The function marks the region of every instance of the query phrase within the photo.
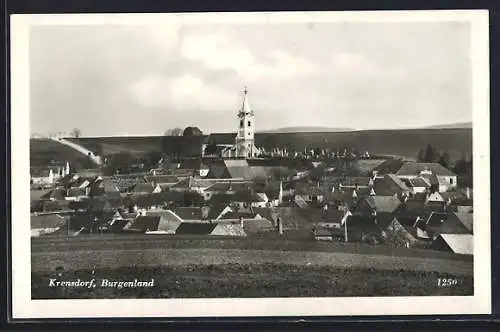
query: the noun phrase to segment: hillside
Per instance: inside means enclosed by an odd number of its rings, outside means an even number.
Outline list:
[[[96,166],[94,164],[90,159],[68,146],[59,143],[50,139],[36,138],[38,139],[30,139],[30,167],[45,166],[53,161],[57,163],[69,161],[72,167],[81,168],[91,168]]]
[[[306,147],[336,148],[341,149],[346,146],[362,151],[368,151],[373,154],[379,154],[400,156],[408,158],[415,158],[418,149],[423,148],[430,144],[439,151],[447,150],[453,159],[459,158],[464,154],[469,154],[472,150],[472,128],[460,128],[458,129],[416,129],[394,130],[381,130],[338,132],[257,133],[255,137],[256,145],[267,148],[284,147],[301,151]],[[184,144],[184,138],[180,136],[151,136],[147,137],[119,137],[73,138],[71,140],[91,150],[100,155],[107,155],[122,152],[129,152],[137,154],[163,150],[169,153],[174,151]],[[69,148],[46,140],[32,140],[32,163],[39,163],[43,160],[52,159],[57,161],[74,160],[81,160],[82,156]],[[195,137],[196,142],[192,141],[188,144],[200,145],[205,136]]]
[[[468,128],[472,128],[472,122],[470,121],[468,122],[466,122],[449,124],[435,125],[426,127],[424,128],[431,129],[449,129]]]
[[[285,127],[283,128],[274,129],[270,130],[259,131],[256,133],[295,133],[316,132],[340,132],[353,131],[356,129],[350,128],[341,128],[319,127]]]

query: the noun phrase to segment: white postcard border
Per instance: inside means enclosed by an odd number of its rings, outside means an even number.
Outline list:
[[[11,141],[12,243],[12,314],[14,319],[38,318],[161,317],[191,317],[286,316],[391,315],[466,314],[491,314],[490,194],[489,77],[489,57],[488,12],[484,10],[461,11],[322,12],[161,14],[97,14],[11,15]],[[333,21],[366,22],[425,22],[460,21],[471,21],[471,60],[473,64],[473,142],[474,178],[474,296],[434,297],[363,297],[341,298],[269,298],[247,299],[188,299],[78,300],[31,300],[31,277],[29,191],[29,25],[133,24],[214,23],[246,23],[250,24]]]

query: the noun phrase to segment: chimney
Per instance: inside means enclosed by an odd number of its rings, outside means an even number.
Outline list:
[[[466,195],[467,199],[470,199],[471,195],[470,194],[470,187],[466,187]]]

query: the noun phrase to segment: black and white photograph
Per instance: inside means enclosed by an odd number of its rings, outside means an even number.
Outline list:
[[[378,12],[303,12],[160,14],[99,14],[15,15],[11,17],[12,141],[12,196],[13,314],[22,317],[123,317],[342,315],[474,314],[491,312],[488,11],[382,11]]]

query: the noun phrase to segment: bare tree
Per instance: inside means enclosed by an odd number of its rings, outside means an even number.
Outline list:
[[[71,133],[71,137],[72,136],[76,138],[80,137],[81,133],[81,130],[77,128],[74,128]]]
[[[183,132],[183,130],[181,128],[177,127],[175,128],[169,129],[165,132],[165,136],[182,136]]]

